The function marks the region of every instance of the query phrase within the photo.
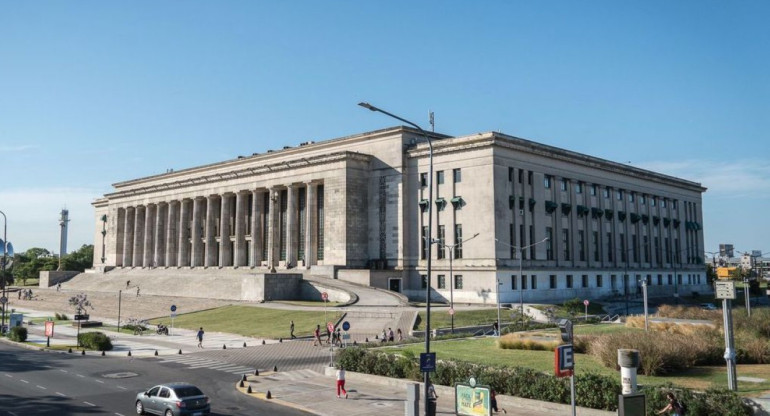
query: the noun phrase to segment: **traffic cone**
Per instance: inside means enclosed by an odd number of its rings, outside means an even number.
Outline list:
[[[244,386],[244,380],[242,379],[239,384],[239,387],[243,388]]]
[[[247,378],[246,374],[243,374],[242,376],[242,380],[240,381],[246,381],[247,379]]]

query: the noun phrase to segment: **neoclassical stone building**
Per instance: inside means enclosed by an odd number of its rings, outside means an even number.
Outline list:
[[[175,269],[209,270],[212,278],[224,273],[264,273],[288,271],[331,277],[402,292],[415,299],[425,298],[427,207],[432,203],[434,244],[431,283],[433,295],[460,302],[495,303],[499,297],[502,303],[554,301],[573,297],[590,298],[637,292],[640,282],[646,281],[652,294],[708,292],[703,259],[702,194],[706,189],[697,183],[494,132],[455,137],[430,133],[434,149],[434,178],[428,178],[428,147],[418,130],[396,127],[319,142],[306,142],[296,146],[207,165],[116,183],[114,191],[95,201],[95,268],[110,273],[139,268],[150,274]],[[433,201],[427,201],[431,181],[434,187]]]

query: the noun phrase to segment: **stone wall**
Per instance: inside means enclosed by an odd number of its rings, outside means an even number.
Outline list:
[[[44,288],[50,287],[62,282],[66,281],[79,274],[81,272],[73,271],[41,271],[39,274],[39,287]]]

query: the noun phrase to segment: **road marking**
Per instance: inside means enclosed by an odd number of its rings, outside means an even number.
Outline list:
[[[18,415],[10,411],[8,411],[9,414],[13,416],[18,416]]]
[[[96,379],[94,380],[98,383],[104,384],[104,381]]]
[[[5,373],[7,374],[3,374],[7,377],[12,378],[14,377],[12,375]]]
[[[48,389],[44,387],[39,385],[36,385],[36,387],[40,389],[46,390]]]
[[[127,388],[122,386],[117,386],[117,388],[125,390],[127,390]]]
[[[86,401],[83,401],[84,404],[94,407],[98,406],[94,404]]]
[[[29,381],[27,381],[23,379],[19,380],[24,383],[29,384]]]
[[[118,416],[125,416],[123,414],[119,413],[116,412],[115,415]]]
[[[86,376],[79,374],[75,374],[79,377],[83,378]]]
[[[69,372],[68,371],[63,369],[61,369],[58,371],[65,373]]]
[[[62,397],[68,397],[65,394],[58,392],[55,393],[55,394]]]

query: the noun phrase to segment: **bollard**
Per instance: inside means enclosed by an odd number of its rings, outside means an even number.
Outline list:
[[[279,371],[278,370],[277,366],[274,366],[273,371],[275,372]]]
[[[227,349],[226,344],[223,344],[223,349]]]
[[[105,356],[106,354],[104,350],[101,352],[101,356]]]
[[[69,348],[68,351],[68,353],[72,353],[72,348]]]
[[[270,391],[268,390],[266,394],[266,399],[272,399],[272,396]]]
[[[247,393],[251,394],[252,393],[252,389],[250,385],[249,385],[247,389]]]
[[[244,386],[244,379],[242,379],[239,384],[239,387],[243,388]]]
[[[85,351],[83,349],[81,352],[81,355],[86,355]]]
[[[245,381],[247,380],[247,376],[248,375],[244,374],[242,375],[242,379],[240,380]]]
[[[180,348],[178,351],[179,356],[180,355],[182,354],[182,350]]]
[[[365,337],[365,342],[368,343],[369,342],[368,337]]]
[[[247,346],[246,342],[243,343],[243,348],[246,348]]]
[[[154,351],[154,356],[158,356],[159,355],[157,350]]]
[[[127,354],[128,357],[131,357],[132,355],[131,351],[129,350]]]
[[[282,338],[279,338],[279,343],[282,343]]]
[[[621,368],[621,373],[622,395],[637,393],[637,369],[640,360],[639,351],[632,349],[618,349],[618,364]]]
[[[262,340],[262,345],[265,345],[266,344],[265,340]]]
[[[259,376],[259,370],[257,369],[255,369],[254,375],[257,376]]]

